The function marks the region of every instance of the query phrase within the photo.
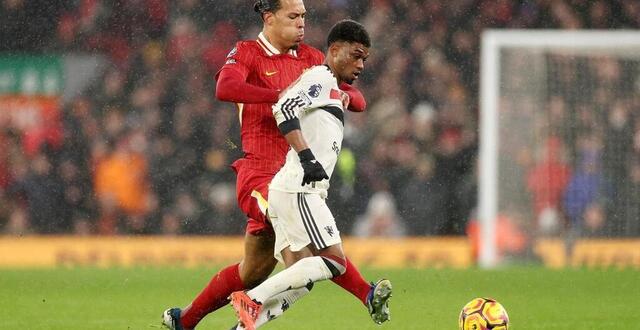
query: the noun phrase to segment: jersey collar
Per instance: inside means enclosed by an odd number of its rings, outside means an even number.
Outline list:
[[[261,47],[267,54],[269,56],[277,55],[281,54],[280,51],[269,42],[262,32],[260,32],[260,33],[257,40],[258,43]],[[287,54],[297,57],[297,51],[292,49],[290,49]]]

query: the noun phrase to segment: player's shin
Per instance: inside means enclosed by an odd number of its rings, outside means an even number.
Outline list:
[[[259,302],[265,302],[270,298],[287,290],[301,288],[318,281],[329,279],[344,273],[344,265],[339,262],[339,257],[335,259],[317,256],[301,259],[291,266],[268,279],[257,287],[247,292],[250,297]]]
[[[371,288],[370,284],[366,281],[357,268],[347,257],[346,262],[346,269],[345,273],[339,276],[332,279],[332,281],[351,293],[359,299],[364,305],[368,304],[366,302],[368,294]]]
[[[228,295],[235,291],[243,290],[245,287],[240,278],[239,269],[239,264],[234,264],[222,270],[214,276],[208,284],[189,306],[183,310],[180,319],[182,326],[186,329],[190,329],[195,328],[200,321],[208,314],[228,304]]]

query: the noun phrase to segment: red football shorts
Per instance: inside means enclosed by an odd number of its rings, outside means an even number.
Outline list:
[[[247,221],[246,234],[256,235],[264,231],[273,233],[273,229],[266,216],[267,211],[268,191],[268,186],[273,178],[274,174],[255,170],[241,166],[232,166],[237,174],[236,186],[237,198],[239,207],[248,217]]]

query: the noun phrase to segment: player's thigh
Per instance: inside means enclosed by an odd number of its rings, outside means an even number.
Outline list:
[[[284,262],[285,266],[287,268],[294,264],[298,261],[306,257],[310,257],[314,255],[309,248],[306,248],[299,251],[291,251],[289,247],[285,247],[281,252],[282,258]]]
[[[285,247],[281,252],[282,259],[284,260],[285,267],[289,267],[294,264],[298,261],[302,259],[307,257],[318,256],[325,256],[331,259],[338,258],[344,260],[345,258],[344,252],[341,244],[336,244],[328,247],[319,251],[310,244],[309,246],[299,251],[291,251],[290,247]]]
[[[321,256],[332,256],[337,257],[343,260],[345,259],[344,250],[343,252],[342,244],[335,244],[319,251],[317,254]]]
[[[246,287],[255,287],[270,275],[278,261],[275,259],[273,250],[275,242],[275,235],[271,232],[263,231],[257,234],[245,233],[244,248],[245,250],[244,257],[240,265],[240,276]]]
[[[292,193],[276,191],[270,191],[269,212],[273,227],[276,234],[275,255],[277,259],[282,260],[281,252],[287,247],[294,252],[300,251],[311,245],[312,251],[319,250],[341,243],[339,232],[335,224],[334,218],[324,200],[317,194]]]
[[[307,233],[303,225],[298,207],[298,194],[294,193],[278,191],[269,191],[269,206],[268,214],[276,237],[275,241],[274,254],[275,258],[287,265],[294,263],[299,259],[298,255],[311,256],[311,252],[304,251],[310,243]]]
[[[237,180],[237,196],[238,204],[243,212],[248,218],[246,232],[249,234],[258,234],[264,231],[273,232],[266,215],[268,206],[267,197],[268,199],[268,185],[272,178],[271,174],[257,171],[250,169],[239,169]]]

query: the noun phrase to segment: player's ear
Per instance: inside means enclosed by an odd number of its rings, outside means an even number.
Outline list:
[[[340,50],[340,43],[336,42],[333,42],[329,47],[328,52],[329,50],[329,55],[333,58],[337,57]]]
[[[269,11],[263,13],[263,17],[265,24],[269,25],[273,25],[274,22],[276,18],[274,13]]]

